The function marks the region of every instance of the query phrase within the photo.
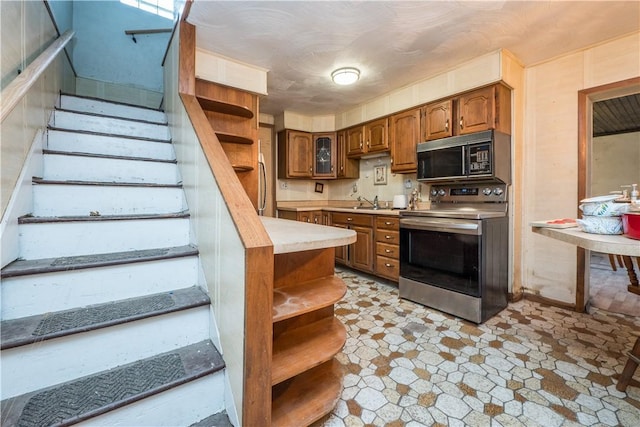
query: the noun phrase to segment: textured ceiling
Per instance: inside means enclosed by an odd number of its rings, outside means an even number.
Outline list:
[[[213,1],[195,0],[187,20],[197,26],[197,47],[269,70],[267,84],[269,95],[261,100],[261,112],[276,115],[286,109],[302,114],[317,115],[341,112],[393,90],[437,74],[471,59],[501,48],[509,49],[526,66],[612,38],[636,31],[640,28],[640,2],[589,1],[585,2],[565,1],[262,1]],[[330,81],[330,71],[342,66],[355,66],[361,70],[361,79],[351,87],[337,86]]]

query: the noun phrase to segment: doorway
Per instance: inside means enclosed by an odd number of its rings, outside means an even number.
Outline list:
[[[605,101],[640,93],[640,77],[580,91],[578,95],[578,111],[579,115],[578,138],[578,200],[593,196],[619,181],[606,174],[601,167],[594,167],[594,158],[600,150],[600,146],[594,146],[594,129],[598,129],[598,123],[594,123],[594,104]],[[625,268],[619,268],[618,260],[614,258],[615,264],[610,263],[608,254],[591,254],[585,250],[578,247],[577,254],[577,278],[576,309],[584,312],[591,298],[601,307],[616,312],[616,305],[612,299],[624,300],[628,297],[631,302],[636,303],[640,296],[627,294],[626,285],[630,284]],[[611,188],[607,192],[619,189]],[[618,270],[613,272],[613,266]],[[600,144],[599,140],[595,143]]]

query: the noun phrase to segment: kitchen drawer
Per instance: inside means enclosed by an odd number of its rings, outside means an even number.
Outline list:
[[[376,273],[380,275],[395,281],[399,280],[399,261],[396,259],[392,259],[387,257],[381,256],[376,256]]]
[[[373,228],[373,219],[372,215],[362,214],[352,214],[346,213],[332,212],[331,216],[332,220],[332,224],[341,224],[354,225]]]
[[[376,244],[376,253],[378,256],[382,256],[394,259],[396,260],[399,259],[399,247],[400,246],[378,242]]]
[[[376,242],[399,245],[399,231],[394,231],[390,230],[378,229],[376,235]]]
[[[386,229],[398,231],[399,229],[399,217],[382,217],[378,216],[376,219],[376,229]]]

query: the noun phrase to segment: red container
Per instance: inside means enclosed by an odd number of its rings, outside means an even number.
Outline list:
[[[622,220],[623,224],[623,231],[626,236],[635,239],[640,239],[640,212],[629,212],[624,214]]]

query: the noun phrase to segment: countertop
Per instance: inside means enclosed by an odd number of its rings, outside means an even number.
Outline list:
[[[605,253],[615,254],[627,256],[640,256],[640,240],[636,240],[620,235],[610,235],[592,234],[581,231],[579,228],[570,228],[560,229],[535,226],[531,228],[533,232],[584,248],[590,250]]]
[[[313,224],[302,222],[266,217],[260,217],[265,228],[271,239],[274,246],[274,254],[298,252],[315,249],[321,249],[342,246],[356,242],[356,235],[355,231],[342,228]]]
[[[343,207],[321,206],[303,206],[301,207],[277,207],[278,210],[298,212],[317,211],[326,211],[339,212],[356,213],[382,215],[399,216],[399,213],[403,210],[397,209],[381,209],[363,208]]]

